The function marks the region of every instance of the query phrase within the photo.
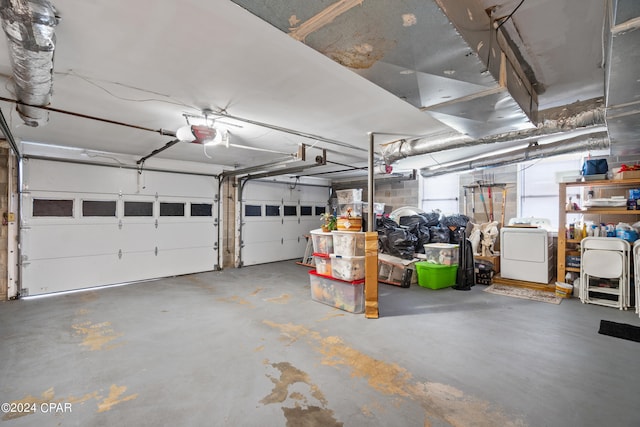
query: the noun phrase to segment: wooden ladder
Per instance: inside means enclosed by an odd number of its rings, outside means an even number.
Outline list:
[[[301,261],[295,263],[306,266],[313,268],[315,267],[313,256],[313,242],[311,236],[306,235],[304,236],[307,240],[307,242],[304,255]]]

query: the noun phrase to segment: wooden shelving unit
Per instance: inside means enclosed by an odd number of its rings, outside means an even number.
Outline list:
[[[578,246],[581,239],[567,239],[566,231],[567,221],[567,215],[579,215],[585,220],[589,220],[599,223],[604,223],[624,221],[630,223],[634,223],[640,219],[640,210],[628,210],[624,208],[595,208],[576,210],[566,210],[567,200],[567,188],[591,188],[594,192],[594,197],[598,198],[605,194],[607,198],[613,195],[628,196],[628,190],[634,188],[640,188],[640,178],[635,179],[615,180],[601,180],[559,183],[559,221],[558,236],[557,277],[559,281],[563,281],[567,272],[580,272],[580,268],[566,267],[566,256],[571,253],[579,257]]]

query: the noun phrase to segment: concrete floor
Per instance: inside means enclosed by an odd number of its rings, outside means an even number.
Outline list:
[[[601,318],[640,326],[636,314],[565,299],[560,306],[485,293],[479,284],[469,292],[380,285],[380,319],[371,320],[311,300],[307,269],[291,261],[166,279],[118,287],[0,304],[0,400],[31,412],[0,414],[2,426],[475,426],[639,426],[640,343],[597,334]]]

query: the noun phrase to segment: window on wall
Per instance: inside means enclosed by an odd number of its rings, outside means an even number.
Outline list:
[[[421,204],[420,208],[427,212],[438,210],[445,214],[459,213],[459,174],[448,174],[427,178],[423,178],[422,195]]]
[[[559,205],[557,175],[567,171],[573,171],[577,174],[581,167],[582,159],[580,155],[568,158],[554,158],[545,160],[533,161],[519,164],[518,205],[518,216],[522,218],[531,217],[549,219],[553,228],[558,229],[558,209]],[[581,200],[577,199],[577,194],[567,194],[573,197],[573,201],[582,206]]]

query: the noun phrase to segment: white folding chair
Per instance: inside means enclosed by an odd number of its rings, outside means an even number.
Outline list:
[[[639,302],[640,294],[640,240],[635,240],[633,248],[634,270],[635,294],[635,312],[640,315],[640,300]]]
[[[624,239],[608,237],[588,237],[581,240],[581,302],[602,305],[617,308],[621,310],[627,309],[630,305],[629,279],[630,275],[630,264],[629,260],[630,244]],[[617,281],[617,288],[603,286],[599,283],[594,283],[599,279],[605,279]],[[600,295],[591,295],[595,293]]]

